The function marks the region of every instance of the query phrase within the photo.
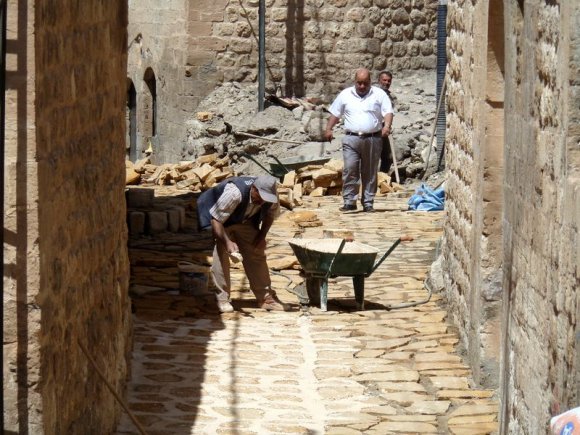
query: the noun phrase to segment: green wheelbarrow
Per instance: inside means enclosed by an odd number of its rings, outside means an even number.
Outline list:
[[[245,152],[240,154],[251,160],[268,173],[274,177],[282,180],[285,175],[292,170],[296,170],[309,165],[321,165],[329,161],[331,157],[324,157],[320,156],[313,158],[306,156],[301,156],[284,159],[279,159],[275,156],[269,153],[267,157],[274,159],[275,163],[269,163],[270,169],[266,168],[251,155]]]
[[[413,237],[401,235],[380,259],[375,263],[379,250],[369,245],[343,239],[292,239],[289,243],[303,270],[306,275],[306,290],[310,304],[320,304],[321,311],[327,311],[328,289],[328,278],[332,276],[352,276],[357,310],[364,310],[364,279],[369,277],[402,241],[412,241]]]

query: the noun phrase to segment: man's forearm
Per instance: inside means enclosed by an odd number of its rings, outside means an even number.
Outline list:
[[[213,218],[212,217],[211,223],[213,234],[215,238],[219,240],[226,245],[230,240],[226,233],[224,225],[220,222]]]
[[[331,132],[334,126],[338,123],[339,119],[339,118],[333,115],[331,115],[328,120],[327,124],[326,129],[327,132]]]
[[[332,114],[328,120],[324,135],[327,140],[330,141],[332,140],[333,136],[332,130],[334,126],[338,123],[339,119],[339,118],[333,115]]]
[[[384,117],[384,125],[389,127],[389,129],[391,128],[393,120],[394,117],[392,113],[387,113]]]

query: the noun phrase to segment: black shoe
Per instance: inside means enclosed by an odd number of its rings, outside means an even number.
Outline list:
[[[349,211],[353,211],[357,210],[357,208],[356,204],[344,204],[343,206],[339,208],[339,211],[344,212]]]
[[[363,211],[369,213],[373,213],[377,211],[372,207],[374,206],[364,206]]]

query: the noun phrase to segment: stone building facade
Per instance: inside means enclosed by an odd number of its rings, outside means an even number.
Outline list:
[[[108,381],[122,394],[129,369],[128,364],[131,345],[131,319],[128,285],[129,274],[124,186],[125,172],[124,127],[126,87],[127,4],[113,0],[59,0],[50,2],[8,0],[7,6],[7,35],[4,221],[4,313],[3,380],[5,433],[36,434],[99,434],[112,432],[120,415],[120,407],[80,347],[85,347]]]
[[[232,81],[254,83],[258,79],[259,0],[174,1],[148,0],[130,3],[129,32],[127,143],[128,153],[133,159],[138,158],[152,145],[154,159],[158,162],[179,161],[185,152],[187,121],[192,117],[199,102],[221,83]],[[331,0],[327,1],[265,0],[265,36],[266,90],[288,96],[311,96],[331,100],[339,89],[352,82],[354,70],[362,66],[370,69],[375,76],[382,70],[428,69],[436,66],[437,2],[424,0]]]
[[[442,248],[444,277],[452,316],[462,333],[467,355],[478,381],[489,386],[499,386],[501,433],[545,434],[550,417],[578,405],[579,336],[580,232],[580,97],[578,81],[580,62],[580,3],[542,0],[520,1],[469,1],[450,0],[448,4],[448,56],[447,77],[448,127],[446,145],[447,182],[446,197],[447,218]]]

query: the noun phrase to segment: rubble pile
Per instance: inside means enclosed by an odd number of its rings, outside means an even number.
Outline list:
[[[307,195],[313,197],[317,197],[335,195],[340,195],[342,190],[342,179],[343,161],[338,159],[332,159],[322,165],[308,165],[298,169],[290,171],[284,175],[278,190],[281,205],[291,210],[296,206],[302,205],[302,196]],[[392,182],[391,177],[384,173],[378,172],[378,194],[385,194],[402,190],[399,184]]]
[[[263,112],[257,112],[256,86],[239,84],[234,82],[221,85],[202,102],[188,124],[188,139],[182,150],[182,162],[153,165],[154,156],[150,155],[134,163],[126,161],[126,174],[129,232],[131,236],[177,233],[196,226],[194,204],[195,196],[229,177],[241,175],[255,176],[270,173],[280,179],[279,195],[282,206],[290,210],[303,204],[303,198],[340,195],[342,187],[342,160],[341,143],[343,128],[339,124],[334,130],[334,140],[325,143],[323,135],[329,114],[327,108],[329,103],[314,99],[286,98],[273,94],[267,95],[267,106]],[[429,146],[431,131],[435,121],[435,96],[427,88],[435,88],[435,73],[431,71],[414,71],[396,78],[392,90],[396,96],[394,125],[394,133],[389,137],[395,149],[398,170],[395,175],[394,164],[388,174],[379,173],[378,196],[401,190],[403,186],[416,181],[425,169],[427,157],[432,174],[435,170],[438,152]],[[285,167],[283,173],[274,173],[275,162],[293,160],[297,157],[303,164]],[[318,221],[303,221],[300,227],[317,226]],[[165,203],[157,194],[160,188],[168,199]]]
[[[230,165],[230,158],[226,156],[220,158],[217,153],[201,155],[194,161],[183,161],[176,164],[163,164],[158,166],[151,163],[149,158],[142,159],[134,164],[130,161],[126,161],[126,185],[141,185],[145,186],[166,185],[172,185],[179,189],[184,189],[199,192],[207,190],[223,180],[236,175],[234,170]]]
[[[159,166],[151,164],[148,158],[142,160],[134,164],[127,160],[126,167],[126,185],[155,186],[173,186],[177,189],[195,192],[202,192],[214,186],[222,180],[235,176],[236,172],[229,165],[230,160],[228,156],[220,158],[217,153],[200,156],[194,161],[185,161],[175,164],[163,164]],[[323,164],[308,164],[284,174],[278,187],[281,205],[290,210],[297,206],[302,205],[302,197],[306,195],[316,197],[341,194],[342,184],[343,161],[338,159],[331,159]],[[378,194],[384,194],[401,190],[401,185],[392,182],[390,175],[379,172],[378,177]]]
[[[229,156],[233,168],[239,175],[256,175],[263,174],[272,160],[270,156],[274,155],[279,158],[307,156],[313,159],[318,157],[341,158],[342,125],[335,126],[333,142],[324,141],[324,130],[329,116],[328,109],[330,102],[312,98],[285,98],[274,93],[266,95],[265,109],[258,113],[257,86],[230,82],[218,87],[200,103],[188,124],[188,137],[182,151],[182,159],[188,160],[200,155],[216,153],[220,156]],[[429,157],[429,167],[435,168],[438,153],[433,149],[429,153],[430,139],[435,120],[436,102],[434,91],[436,86],[434,71],[399,72],[395,77],[391,90],[396,99],[395,106],[394,131],[390,138],[395,150],[401,182],[412,181],[421,175]],[[394,166],[388,174],[394,176]]]

